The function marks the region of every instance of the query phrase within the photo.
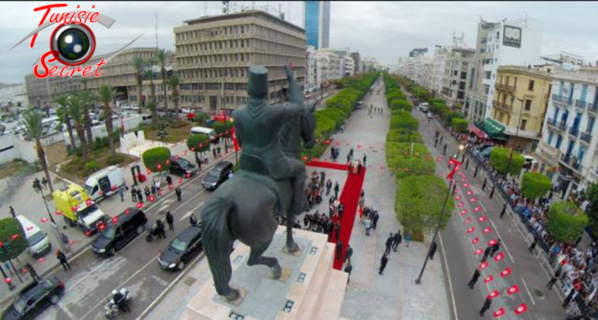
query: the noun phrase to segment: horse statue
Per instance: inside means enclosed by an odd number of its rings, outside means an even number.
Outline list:
[[[307,148],[315,144],[314,132],[316,124],[315,111],[315,104],[308,107],[303,103],[303,96],[290,70],[285,67],[289,81],[290,106],[268,106],[265,112],[278,113],[292,108],[297,116],[288,121],[275,133],[268,133],[269,126],[276,127],[277,122],[258,125],[254,128],[243,128],[233,112],[238,141],[243,147],[240,161],[241,169],[235,175],[220,186],[208,200],[201,214],[202,236],[203,245],[214,280],[217,293],[229,301],[236,301],[240,296],[239,291],[230,287],[229,283],[232,276],[232,269],[230,258],[234,241],[238,239],[250,248],[250,255],[247,262],[249,266],[264,265],[270,268],[275,279],[280,278],[282,271],[277,258],[261,256],[269,246],[278,227],[276,215],[287,214],[287,240],[286,245],[289,252],[297,251],[297,246],[292,237],[292,228],[296,211],[291,209],[295,197],[293,179],[273,179],[265,155],[251,154],[251,148],[247,147],[241,132],[257,134],[251,138],[258,141],[265,140],[267,146],[274,145],[282,150],[284,156],[300,162],[300,147],[302,139]],[[267,85],[267,68],[251,66],[248,88],[250,95],[249,105],[242,109],[250,109],[253,103],[258,109],[267,103],[268,92]],[[253,114],[251,110],[243,110],[242,116],[250,114],[257,119],[269,118],[267,114]],[[305,168],[301,162],[302,168],[305,177]],[[268,148],[262,153],[268,153]]]

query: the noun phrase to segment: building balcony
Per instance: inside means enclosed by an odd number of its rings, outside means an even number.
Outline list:
[[[587,104],[587,108],[588,112],[591,112],[595,114],[598,114],[598,104],[588,103]]]
[[[562,95],[553,94],[552,96],[552,100],[556,102],[566,102],[566,101],[565,97],[561,96]]]
[[[580,139],[584,142],[588,143],[588,145],[591,141],[592,136],[591,135],[589,132],[582,132],[580,136]]]
[[[583,170],[583,166],[579,160],[574,156],[569,155],[565,154],[562,154],[559,159],[559,162],[563,164],[567,167],[572,169],[578,173],[581,174],[582,170]]]
[[[583,112],[588,104],[584,101],[580,100],[575,100],[575,107],[581,110],[578,111]]]
[[[514,92],[515,90],[514,86],[510,86],[506,84],[496,83],[495,88],[501,91],[510,92]]]
[[[576,137],[578,136],[579,132],[578,128],[572,127],[569,130],[569,135]]]

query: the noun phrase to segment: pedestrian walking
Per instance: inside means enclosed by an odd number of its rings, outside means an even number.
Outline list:
[[[347,163],[350,163],[351,161],[351,156],[349,153],[347,156]]]
[[[503,206],[503,207],[500,214],[500,218],[502,219],[506,212],[507,205],[506,202]]]
[[[562,268],[558,268],[554,273],[553,277],[550,280],[547,284],[548,289],[551,290],[553,286],[560,277]]]
[[[493,189],[492,187],[489,197],[491,200],[495,191],[495,185],[493,185]]]
[[[494,257],[494,254],[499,250],[501,243],[501,239],[498,239],[494,245],[493,244],[492,249],[489,256]]]
[[[217,153],[220,158],[221,156],[221,148],[219,145],[217,148]]]
[[[372,218],[372,227],[375,231],[379,217],[378,211],[376,210],[374,210]]]
[[[70,270],[71,270],[71,267],[67,260],[67,259],[64,253],[63,253],[59,250],[57,250],[56,254],[57,258],[63,267],[65,271]]]
[[[338,182],[335,182],[334,190],[335,194],[335,196],[333,197],[338,198],[339,186]]]
[[[12,217],[16,219],[16,214],[14,208],[11,206],[13,205],[9,206],[10,212],[10,213],[12,216]]]
[[[135,187],[133,187],[135,186],[131,187],[131,194],[132,202],[136,203],[137,201],[137,192]]]
[[[350,280],[351,270],[352,272],[352,266],[350,262],[345,266],[344,271],[345,272],[348,274],[347,284],[349,284]]]
[[[118,191],[119,194],[121,199],[121,202],[124,202],[124,192],[123,188],[119,188]]]
[[[176,198],[177,196],[177,201],[182,201],[182,192],[180,188],[181,187],[177,187],[175,190]]]
[[[349,245],[348,245],[346,250],[345,257],[345,261],[348,261],[350,265],[351,261],[351,257],[353,253],[353,248]]]
[[[326,196],[328,196],[332,187],[332,183],[331,179],[327,179],[329,180],[326,183]]]
[[[139,202],[144,203],[142,193],[140,188],[137,188],[136,194],[137,192],[137,198]]]
[[[443,148],[443,155],[446,155],[447,148],[447,144],[445,144]]]
[[[381,260],[381,264],[379,270],[379,275],[383,275],[383,272],[388,262],[388,253],[386,253],[382,256]]]
[[[483,257],[481,261],[481,262],[485,262],[488,256],[492,250],[492,247],[494,246],[489,246],[485,249]]]
[[[166,176],[166,181],[170,189],[170,185],[171,187],[173,183],[172,177],[169,175]]]
[[[170,211],[167,211],[165,218],[166,221],[169,227],[169,230],[172,231],[174,230],[174,225],[173,227],[174,219],[174,218]]]
[[[213,157],[216,158],[217,156],[217,152],[216,148],[213,147],[212,149]]]
[[[473,177],[474,179],[477,175],[479,167],[479,165],[477,165],[474,171]]]
[[[162,238],[162,239],[166,238],[165,227],[162,222],[162,221],[158,219],[156,222],[157,229],[157,233],[158,237]]]
[[[487,178],[485,178],[483,182],[482,189],[483,192],[485,188],[487,183]]]
[[[150,201],[150,196],[151,192],[149,187],[147,185],[145,188],[145,193],[146,199],[149,203]],[[152,187],[153,188],[154,188],[153,184]]]
[[[197,219],[195,215],[194,214],[193,212],[190,216],[190,224],[194,226],[197,225]]]
[[[371,222],[370,218],[366,218],[365,223],[364,221],[365,227],[366,236],[369,236],[370,234]]]
[[[444,136],[440,136],[440,143],[444,142],[443,141]]]
[[[367,156],[364,152],[363,159],[363,166],[365,167],[366,166]]]
[[[429,256],[432,261],[433,259],[433,258],[437,249],[437,246],[436,241],[433,241],[430,248]]]
[[[479,270],[479,269],[476,268],[472,277],[468,285],[472,290],[475,284],[478,280],[481,274]]]
[[[529,249],[530,253],[533,253],[535,248],[537,244],[537,240],[534,236],[534,239],[532,243],[530,244]]]
[[[25,264],[25,268],[31,276],[34,281],[37,282],[41,280],[41,279],[32,265],[29,262]]]
[[[341,260],[342,258],[343,244],[342,240],[338,240],[336,244],[336,251],[335,249],[336,255],[336,260]]]
[[[395,252],[397,251],[398,246],[401,242],[402,240],[402,236],[400,230],[398,232],[394,234],[393,239],[393,243],[392,247]]]
[[[491,296],[488,296],[485,301],[483,305],[481,310],[480,311],[480,316],[482,316],[483,317],[485,312],[490,308],[492,301],[490,297]]]
[[[391,232],[385,243],[385,247],[386,247],[385,253],[390,253],[392,245],[394,241],[394,236]]]

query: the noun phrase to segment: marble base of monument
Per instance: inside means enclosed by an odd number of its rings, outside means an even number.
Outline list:
[[[302,251],[291,254],[285,251],[286,227],[279,227],[270,246],[263,256],[276,256],[282,268],[282,278],[272,279],[270,269],[264,266],[248,266],[246,262],[249,256],[250,248],[238,242],[231,256],[233,271],[231,286],[241,291],[242,298],[232,303],[226,301],[216,293],[212,277],[205,283],[202,288],[189,302],[184,313],[179,319],[185,320],[232,319],[240,320],[261,319],[325,319],[329,320],[340,319],[340,313],[347,282],[347,273],[332,269],[334,254],[334,245],[327,242],[327,236],[323,234],[294,229],[294,238]]]

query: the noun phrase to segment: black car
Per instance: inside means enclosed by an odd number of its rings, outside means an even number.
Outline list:
[[[228,179],[229,173],[233,171],[233,164],[228,161],[221,161],[212,168],[212,169],[204,179],[202,183],[205,189],[209,190],[213,190],[217,189],[220,185]]]
[[[2,315],[1,320],[17,320],[32,319],[37,315],[47,308],[50,304],[54,305],[58,303],[65,289],[63,283],[55,277],[44,279],[36,283],[33,283],[24,288],[9,307]]]
[[[189,227],[176,236],[170,243],[166,250],[162,251],[158,259],[160,267],[165,270],[180,270],[184,268],[185,263],[189,261],[202,250],[201,231],[201,227],[198,225],[194,225]]]
[[[171,174],[173,174],[181,176],[185,176],[188,174],[194,175],[197,170],[197,167],[185,159],[180,157],[178,159],[174,157],[170,157],[170,165],[169,170]]]
[[[144,212],[136,208],[130,208],[116,217],[106,223],[105,228],[92,244],[93,252],[101,256],[114,255],[116,251],[120,250],[128,243],[144,231],[147,222],[147,218]]]

